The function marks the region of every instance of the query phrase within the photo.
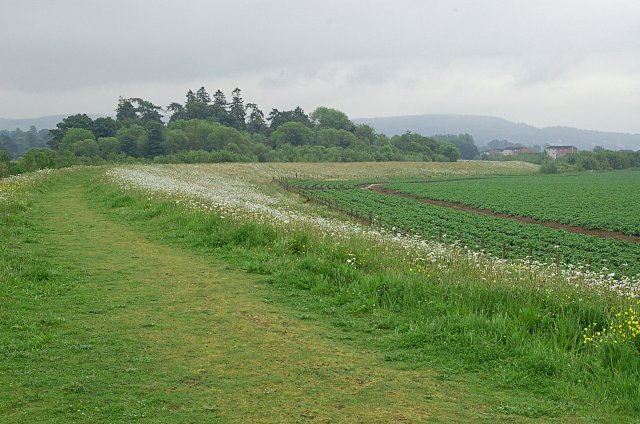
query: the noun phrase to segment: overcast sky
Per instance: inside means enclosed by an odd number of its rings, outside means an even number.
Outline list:
[[[487,114],[539,126],[564,125],[592,129],[640,133],[640,2],[636,0],[535,0],[467,0],[463,1],[287,0],[181,0],[0,0],[0,117],[16,118],[80,112],[112,114],[119,96],[144,98],[164,107],[172,101],[184,102],[185,91],[205,86],[211,94],[219,88],[229,95],[236,86],[242,89],[244,100],[257,103],[266,113],[273,107],[289,109],[299,105],[309,112],[318,106],[335,107],[353,118],[432,113]]]

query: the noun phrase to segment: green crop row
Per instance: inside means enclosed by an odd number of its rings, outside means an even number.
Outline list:
[[[317,199],[367,220],[371,217],[374,225],[381,225],[387,228],[395,227],[399,231],[422,235],[424,229],[425,238],[452,242],[456,240],[473,250],[479,250],[483,245],[485,250],[495,256],[502,256],[504,244],[506,257],[524,259],[531,251],[534,260],[551,263],[556,260],[558,253],[562,262],[586,267],[589,262],[593,270],[608,273],[635,275],[640,273],[640,245],[592,236],[586,236],[531,224],[526,224],[500,218],[485,216],[424,203],[414,200],[392,195],[387,195],[361,189],[349,190],[328,189],[324,190],[308,190],[306,194]]]
[[[620,172],[584,173],[577,175],[543,175],[508,177],[489,177],[470,180],[463,180],[440,182],[389,182],[385,187],[419,197],[458,203],[490,210],[497,213],[530,217],[541,220],[591,228],[622,232],[629,235],[640,235],[640,171],[622,171]]]

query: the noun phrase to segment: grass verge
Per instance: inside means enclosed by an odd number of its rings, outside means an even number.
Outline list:
[[[128,223],[150,237],[168,244],[184,246],[203,254],[216,255],[250,272],[262,275],[264,281],[278,287],[277,299],[301,313],[317,314],[344,333],[346,338],[369,348],[384,350],[386,360],[406,369],[436,368],[442,379],[464,381],[470,385],[509,394],[496,406],[502,413],[534,417],[573,416],[619,418],[637,416],[640,411],[640,394],[637,383],[640,379],[639,341],[633,334],[634,322],[617,320],[618,314],[637,310],[637,301],[548,281],[541,286],[538,279],[510,281],[507,274],[486,282],[460,257],[454,257],[439,266],[409,264],[401,251],[377,249],[357,238],[328,240],[309,230],[283,229],[246,221],[235,221],[214,214],[190,210],[171,199],[150,199],[146,193],[131,191],[126,193],[103,184],[96,184],[92,196],[95,207],[106,211],[114,219]],[[614,334],[613,325],[618,323],[624,331]]]

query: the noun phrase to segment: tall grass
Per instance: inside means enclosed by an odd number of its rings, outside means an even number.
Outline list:
[[[638,310],[638,301],[606,291],[570,286],[558,279],[544,277],[522,270],[516,272],[479,270],[465,254],[453,252],[444,259],[408,257],[406,251],[391,244],[372,244],[371,240],[327,236],[311,228],[277,227],[190,209],[170,199],[150,199],[145,192],[125,192],[98,182],[91,191],[96,207],[106,208],[111,215],[127,220],[152,237],[201,251],[221,253],[249,272],[264,274],[266,282],[281,288],[282,300],[301,310],[319,313],[334,325],[365,336],[358,339],[371,346],[385,351],[386,359],[407,367],[432,366],[450,375],[471,376],[497,388],[510,388],[520,393],[531,393],[553,403],[556,407],[531,414],[548,415],[596,405],[600,409],[633,414],[640,413],[640,343],[637,337],[602,336],[602,332],[616,322],[616,314],[629,309]]]

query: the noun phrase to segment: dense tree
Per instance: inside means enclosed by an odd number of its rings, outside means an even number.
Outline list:
[[[130,156],[137,157],[142,156],[143,149],[146,144],[148,136],[147,130],[139,124],[134,124],[127,127],[121,128],[116,135],[116,137],[120,143],[122,152]]]
[[[63,150],[68,149],[76,142],[86,140],[91,140],[95,141],[95,137],[92,131],[82,128],[69,128],[65,133],[62,139],[59,144],[59,150]]]
[[[204,120],[181,120],[170,123],[168,127],[169,133],[173,130],[182,130],[189,140],[190,145],[189,149],[200,150],[205,150],[208,136],[213,130],[219,126],[219,124]],[[179,139],[172,139],[172,141],[179,141]]]
[[[498,149],[502,149],[512,147],[523,147],[522,144],[518,143],[514,143],[507,140],[502,140],[494,139],[487,144],[486,148],[489,150]]]
[[[105,137],[114,137],[119,127],[118,122],[110,117],[98,117],[93,122],[92,131],[96,138]]]
[[[244,102],[241,96],[241,91],[239,88],[235,88],[232,93],[232,100],[229,109],[229,116],[231,120],[231,126],[241,131],[246,129],[246,111],[244,106]]]
[[[148,123],[158,123],[162,124],[162,119],[163,115],[159,112],[163,109],[162,108],[150,102],[140,98],[135,98],[131,100],[137,103],[136,112],[140,122],[144,125]],[[150,128],[157,126],[155,125],[151,125]]]
[[[161,107],[141,98],[119,98],[115,118],[99,118],[94,121],[85,114],[72,115],[60,122],[54,130],[39,132],[34,127],[28,131],[0,132],[0,149],[9,147],[14,157],[32,147],[39,147],[51,133],[51,146],[58,150],[48,153],[36,150],[18,161],[8,162],[4,150],[0,158],[0,175],[6,174],[8,168],[20,172],[44,166],[65,166],[76,163],[86,164],[99,163],[104,160],[120,160],[128,156],[151,159],[158,162],[177,160],[190,162],[251,161],[367,161],[399,160],[450,161],[457,160],[461,151],[469,157],[477,150],[470,135],[440,136],[438,141],[410,132],[391,138],[377,133],[370,125],[354,125],[344,112],[325,107],[318,107],[308,117],[299,106],[291,110],[272,109],[267,119],[255,103],[244,103],[239,87],[233,91],[231,102],[227,102],[224,92],[217,90],[211,99],[205,88],[201,87],[197,92],[187,91],[185,105],[173,102],[165,110],[171,117],[166,128],[162,121]],[[640,153],[598,151],[591,156],[575,158],[570,166],[595,169],[618,169],[640,163]]]
[[[204,86],[203,86],[198,89],[196,93],[195,98],[198,102],[205,103],[203,104],[208,105],[211,101],[211,99],[209,95]]]
[[[0,178],[6,177],[6,176],[10,175],[10,169],[9,165],[11,161],[11,154],[9,150],[4,148],[0,148]]]
[[[264,114],[258,107],[255,103],[249,103],[246,105],[246,109],[249,113],[247,125],[247,130],[251,133],[265,133],[268,128],[265,119]]]
[[[418,155],[423,160],[434,160],[436,152],[439,144],[434,140],[416,133],[408,131],[404,134],[399,136],[395,136],[391,138],[391,144],[395,146],[401,153],[410,153]]]
[[[185,114],[182,116],[178,116],[174,119],[206,119],[212,116],[212,111],[209,105],[211,100],[209,95],[204,87],[200,87],[195,95],[192,90],[188,90],[186,97],[187,100],[183,109]]]
[[[338,110],[325,107],[317,107],[309,116],[311,122],[317,127],[321,129],[327,128],[331,128],[339,130],[354,131],[355,127],[346,114]]]
[[[109,159],[114,157],[121,152],[121,146],[119,140],[115,137],[102,137],[97,139],[98,153],[103,159]]]
[[[365,140],[369,144],[374,144],[377,140],[377,135],[373,127],[369,125],[365,124],[361,124],[354,127],[353,133],[360,139]]]
[[[218,89],[214,94],[214,100],[213,104],[223,110],[227,110],[228,106],[228,103],[226,97],[222,91]]]
[[[181,129],[168,129],[165,133],[163,144],[163,149],[166,154],[173,154],[178,152],[192,149],[192,145],[191,141],[189,137],[185,131]]]
[[[294,122],[301,123],[308,127],[312,126],[311,122],[308,116],[304,113],[303,109],[298,106],[294,109],[289,111],[280,111],[274,108],[270,113],[267,119],[270,123],[270,129],[272,132],[278,129],[282,125],[286,123]]]
[[[121,96],[116,112],[116,118],[120,125],[121,126],[127,126],[137,123],[143,125],[153,122],[161,123],[163,115],[159,112],[163,109],[149,101],[139,98],[122,98]]]
[[[234,144],[237,146],[245,144],[244,136],[236,129],[224,126],[218,126],[211,131],[207,137],[207,144],[205,150],[210,151],[227,149],[229,145]]]
[[[28,131],[22,131],[20,128],[12,131],[0,130],[0,149],[4,149],[8,150],[13,158],[16,158],[20,156],[30,149],[35,148],[46,148],[50,139],[49,130],[44,129],[39,131],[32,125]]]
[[[85,139],[74,142],[69,146],[69,150],[76,156],[89,157],[97,156],[99,152],[99,148],[97,142],[92,139]]]
[[[35,148],[37,149],[32,149],[27,152],[20,158],[16,161],[15,170],[19,173],[29,172],[41,169],[52,168],[56,167],[56,152],[49,149]]]
[[[9,163],[11,160],[11,155],[9,150],[8,149],[0,148],[0,163]]]
[[[163,154],[163,137],[164,125],[160,122],[150,122],[147,126],[148,133],[148,137],[143,149],[145,157],[151,159],[155,157]]]
[[[56,129],[49,130],[50,139],[48,143],[53,150],[57,150],[67,130],[71,128],[78,128],[93,131],[93,121],[87,114],[76,114],[64,118],[61,122],[56,125]]]
[[[455,144],[449,143],[445,144],[442,144],[439,149],[439,153],[448,158],[450,162],[455,162],[460,158],[460,154],[458,149]]]
[[[271,144],[275,147],[280,147],[286,144],[297,146],[309,144],[313,144],[315,137],[314,131],[306,125],[300,122],[286,122],[278,127],[276,131],[273,132],[270,137]]]
[[[128,123],[136,121],[138,119],[137,112],[136,108],[131,100],[120,96],[116,110],[116,119],[121,125],[125,125]]]
[[[326,147],[339,147],[346,148],[357,143],[358,138],[350,132],[343,129],[325,128],[318,131],[316,135],[316,144]]]
[[[443,144],[448,143],[454,144],[457,148],[459,152],[461,159],[470,160],[476,158],[479,154],[479,148],[475,145],[473,137],[469,134],[464,134],[454,135],[448,134],[446,135],[438,135],[432,136],[433,139]]]
[[[195,102],[197,101],[197,99],[195,94],[190,88],[186,94],[186,103]]]
[[[168,107],[167,105],[166,111],[171,113],[170,117],[169,122],[172,122],[177,120],[181,120],[188,119],[185,108],[180,104],[176,102],[172,102]]]
[[[232,120],[229,114],[228,109],[229,106],[225,95],[221,90],[217,90],[214,94],[214,98],[213,103],[211,106],[212,115],[215,120],[224,125],[232,126]]]

